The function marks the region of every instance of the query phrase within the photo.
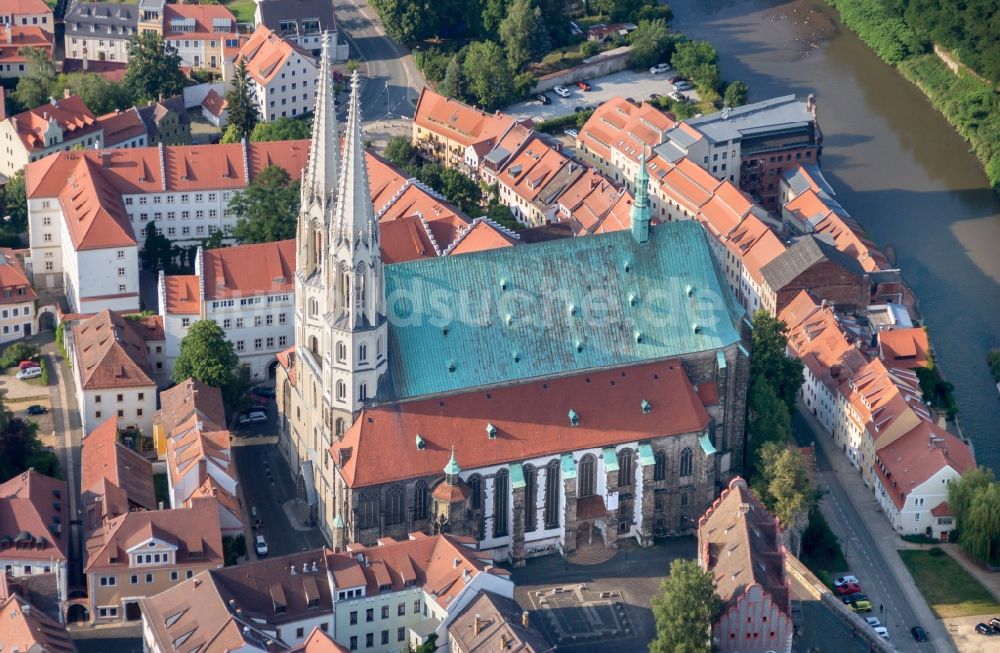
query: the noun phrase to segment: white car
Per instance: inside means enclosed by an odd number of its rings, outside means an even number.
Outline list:
[[[650,74],[659,74],[668,72],[671,70],[671,66],[665,63],[660,63],[650,68]]]
[[[673,91],[666,94],[669,98],[677,102],[687,102],[688,100],[687,96],[677,91]]]
[[[866,617],[865,620],[868,625],[874,628],[880,627],[881,623],[879,619],[874,617]]]
[[[860,585],[860,582],[858,578],[852,575],[845,575],[845,576],[838,578],[833,581],[835,587],[839,587],[846,584],[851,584]]]
[[[258,534],[255,539],[255,548],[256,552],[259,557],[263,557],[267,555],[268,551],[268,546],[263,535]]]
[[[694,88],[693,84],[685,79],[681,81],[677,82],[673,85],[675,90],[676,91],[681,91],[690,90]]]
[[[553,92],[554,92],[561,97],[565,98],[570,97],[571,93],[570,90],[562,86],[556,86],[553,88]]]
[[[563,133],[568,136],[572,138],[577,138],[578,136],[578,131],[574,129],[565,129]]]
[[[884,640],[889,641],[889,636],[887,628],[883,626],[878,626],[874,628],[875,633]]]

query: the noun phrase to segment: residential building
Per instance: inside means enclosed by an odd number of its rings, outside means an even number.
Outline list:
[[[222,567],[224,560],[216,502],[206,498],[195,498],[189,507],[124,513],[110,518],[88,533],[84,545],[84,570],[90,607],[90,623],[101,624],[140,621],[139,600],[157,595],[204,571]]]
[[[0,568],[4,579],[16,579],[46,575],[53,577],[59,611],[67,599],[70,520],[76,518],[70,514],[66,483],[30,469],[0,484]],[[0,641],[10,642],[0,635]]]
[[[68,95],[60,100],[53,99],[43,105],[6,118],[0,122],[0,140],[4,155],[0,164],[0,174],[10,178],[29,163],[41,159],[54,152],[67,151],[78,145],[86,148],[103,147],[103,131],[97,119],[78,96]]]
[[[55,25],[52,8],[42,0],[3,0],[0,4],[0,25],[20,27],[25,27],[29,26],[38,27],[51,35],[55,33]]]
[[[724,604],[722,612],[712,625],[712,649],[725,653],[746,653],[756,651],[791,652],[794,630],[792,621],[791,588],[784,571],[786,552],[781,540],[781,530],[778,521],[757,498],[743,479],[736,477],[698,521],[698,561],[700,566],[712,575],[718,595]]]
[[[296,45],[316,58],[320,57],[324,33],[330,37],[330,58],[335,61],[346,61],[349,57],[349,48],[346,40],[340,37],[333,4],[322,0],[255,0],[254,25],[258,28],[264,26],[275,32],[282,38]]]
[[[72,340],[66,345],[73,362],[72,369],[77,389],[79,405],[84,430],[89,432],[109,418],[115,418],[129,430],[136,430],[148,437],[152,434],[152,418],[156,408],[156,396],[157,384],[152,362],[156,347],[163,348],[163,326],[152,338],[139,321],[125,318],[120,314],[106,309],[72,327]]]
[[[149,146],[164,145],[185,145],[191,143],[190,118],[185,107],[182,95],[149,103],[144,107],[136,109],[146,126]]]
[[[742,405],[747,361],[739,330],[741,310],[730,302],[698,224],[680,223],[652,227],[645,170],[641,165],[629,230],[523,246],[492,249],[474,256],[435,257],[384,266],[378,245],[382,228],[371,207],[360,135],[358,79],[354,79],[343,150],[338,148],[330,88],[320,88],[297,240],[295,347],[280,356],[277,384],[282,421],[281,448],[299,475],[314,517],[337,548],[354,541],[368,544],[446,523],[452,533],[474,537],[481,548],[518,564],[529,555],[575,552],[578,541],[613,547],[626,537],[648,545],[654,535],[691,531],[695,515],[711,502],[717,482],[729,478],[743,459]],[[478,307],[507,306],[506,293],[515,289],[545,319],[550,332],[567,334],[559,354],[516,309],[474,318],[449,305],[447,316],[431,318],[431,295],[442,291]],[[606,299],[610,323],[630,320],[627,334],[590,316],[585,283],[599,277],[603,287],[630,289]],[[647,297],[662,297],[684,328],[670,331],[635,308]],[[690,296],[723,297],[724,315],[714,314],[710,325]],[[408,320],[388,320],[386,298],[405,290],[410,296],[401,308]],[[347,276],[329,278],[330,256]],[[666,279],[685,279],[685,288],[667,288]],[[320,241],[317,229],[336,234]]]
[[[238,58],[246,62],[247,71],[251,82],[251,94],[256,104],[258,113],[263,121],[269,122],[281,117],[296,117],[308,113],[314,107],[317,67],[314,59],[302,49],[267,27],[262,26],[257,28],[239,51]]]
[[[64,43],[65,58],[87,61],[107,61],[124,63],[128,61],[127,45],[132,35],[136,34],[140,12],[138,6],[111,2],[91,2],[84,0],[75,0],[67,7],[64,19],[65,28]]]
[[[207,318],[220,326],[233,344],[242,364],[248,366],[254,378],[273,376],[277,363],[276,354],[291,345],[293,334],[295,243],[290,240],[207,250],[199,249],[195,259],[195,275],[160,275],[159,294],[160,315],[164,318],[167,366],[171,370],[180,350],[180,344],[192,323]]]
[[[117,110],[111,113],[101,116],[97,119],[104,133],[104,146],[108,148],[127,148],[144,147],[149,144],[146,124],[135,107],[123,111]]]
[[[0,609],[4,617],[0,620],[0,639],[6,651],[32,653],[76,653],[77,650],[64,625],[34,605],[18,591],[8,586],[4,579],[0,579],[0,591],[0,602]]]
[[[886,365],[893,368],[905,368],[909,369],[929,367],[933,361],[927,331],[922,327],[909,327],[889,330],[881,330],[877,332],[879,356]]]
[[[577,150],[588,160],[606,172],[617,183],[621,183],[634,192],[632,183],[638,173],[641,155],[664,142],[665,137],[678,123],[646,101],[637,105],[625,98],[618,96],[599,105],[576,136]],[[657,214],[655,205],[652,213]]]
[[[620,37],[625,37],[630,33],[639,27],[632,23],[615,23],[605,24],[601,23],[593,26],[587,29],[587,40],[601,43],[609,43]]]
[[[0,78],[21,78],[27,71],[27,57],[26,50],[43,50],[51,61],[53,56],[54,38],[52,32],[41,27],[35,26],[13,26],[8,24],[0,27]],[[50,11],[47,18],[50,19],[52,15]]]
[[[117,418],[111,417],[106,419],[83,438],[81,446],[81,499],[84,531],[90,533],[107,520],[132,511],[152,511],[158,508],[154,487],[152,463],[134,450],[123,443]],[[136,441],[132,437],[130,444],[135,447]]]
[[[31,336],[36,330],[35,304],[37,296],[29,281],[21,264],[13,250],[6,248],[0,248],[0,344]]]
[[[235,52],[239,45],[235,16],[225,6],[218,4],[166,4],[163,9],[163,39],[174,46],[181,58],[181,65],[195,69],[204,69],[219,73],[224,73],[226,59],[232,59],[232,54],[227,57],[227,53]]]
[[[875,495],[894,529],[902,535],[926,535],[940,541],[948,541],[950,533],[955,528],[948,503],[948,485],[970,469],[976,468],[974,457],[968,444],[929,421],[924,420],[916,427],[891,443],[877,451],[874,463]]]
[[[499,186],[499,201],[510,208],[515,220],[526,226],[539,226],[553,220],[556,215],[556,198],[584,172],[584,168],[537,135],[532,136],[498,173],[494,180]]]
[[[472,147],[474,151],[489,151],[517,122],[514,118],[500,113],[491,114],[446,97],[424,88],[417,102],[413,122],[413,144],[425,158],[436,161],[449,168],[457,168],[467,172],[473,171],[466,161],[467,148]]]
[[[859,312],[867,306],[870,296],[870,284],[865,270],[857,260],[841,252],[833,246],[833,241],[824,234],[800,236],[793,244],[762,267],[763,286],[762,299],[763,308],[773,315],[778,315],[786,305],[803,290],[807,290],[824,301],[834,305],[844,312]]]
[[[523,653],[544,653],[557,650],[548,641],[541,631],[531,625],[528,611],[523,611],[512,599],[487,591],[479,593],[451,623],[448,628],[449,650],[454,653],[486,653],[490,651],[517,651]]]
[[[162,391],[159,396],[161,408],[154,414],[154,424],[153,435],[157,458],[164,459],[167,454],[168,440],[177,429],[191,423],[200,423],[202,427],[210,431],[225,430],[227,423],[220,390],[196,380],[190,378],[170,388]]]
[[[204,118],[220,130],[226,128],[228,121],[228,103],[224,96],[212,89],[206,95],[201,104],[202,114]]]
[[[633,200],[633,194],[626,189],[617,186],[595,169],[587,167],[577,179],[558,196],[556,220],[570,222],[574,234],[582,235],[629,229],[630,225],[629,215]]]

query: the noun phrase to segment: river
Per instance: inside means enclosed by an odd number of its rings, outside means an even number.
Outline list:
[[[884,251],[893,253],[906,278],[917,294],[940,369],[955,386],[962,432],[975,444],[978,462],[1000,472],[1000,401],[984,358],[989,348],[1000,347],[1000,199],[992,193],[979,163],[968,146],[916,87],[887,65],[839,21],[838,13],[819,0],[671,0],[675,28],[692,38],[710,40],[719,52],[722,78],[743,80],[749,85],[751,101],[792,93],[804,97],[811,92],[817,96],[819,122],[824,134],[823,170],[844,206]]]

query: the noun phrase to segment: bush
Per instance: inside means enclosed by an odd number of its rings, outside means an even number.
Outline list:
[[[534,125],[535,130],[540,132],[553,134],[558,133],[567,128],[573,128],[577,127],[577,118],[579,114],[575,113],[542,121]],[[589,114],[592,112],[584,112]]]
[[[17,366],[21,361],[31,359],[39,354],[39,350],[37,346],[26,342],[16,342],[7,347],[0,356],[0,367],[7,368]]]
[[[824,573],[828,577],[832,574],[847,570],[847,563],[844,557],[838,540],[823,517],[818,507],[813,507],[809,516],[809,524],[802,536],[802,551],[801,560],[813,573],[822,579]]]
[[[600,46],[596,42],[592,41],[587,41],[582,43],[580,47],[580,51],[584,56],[588,58],[593,56],[597,54],[600,50]]]
[[[911,54],[922,52],[926,49],[914,30],[896,13],[880,0],[827,0],[840,11],[843,22],[874,50],[877,55],[889,64],[897,64]]]
[[[932,544],[937,543],[937,541],[925,534],[912,534],[910,535],[904,535],[900,537],[905,541],[918,544]],[[931,551],[942,551],[939,549],[934,549]]]
[[[234,536],[228,536],[223,538],[224,557],[224,562],[225,566],[231,566],[237,564],[240,558],[246,556],[246,541],[244,533]]]

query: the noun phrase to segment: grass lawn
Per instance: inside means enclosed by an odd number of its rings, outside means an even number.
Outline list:
[[[983,586],[942,550],[935,548],[927,550],[899,550],[898,553],[914,578],[916,584],[932,609],[941,618],[947,618],[1000,613],[1000,606]]]
[[[235,0],[229,1],[223,0],[222,4],[226,6],[235,16],[238,22],[248,22],[252,23],[254,20],[254,13],[256,6],[253,0]]]

